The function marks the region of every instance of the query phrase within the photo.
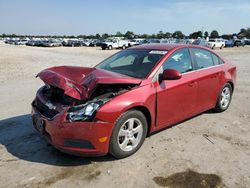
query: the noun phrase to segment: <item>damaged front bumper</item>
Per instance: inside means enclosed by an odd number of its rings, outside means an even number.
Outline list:
[[[113,124],[111,123],[103,122],[96,120],[91,121],[93,122],[83,122],[79,121],[73,122],[66,121],[67,110],[62,111],[53,117],[53,119],[49,119],[39,112],[33,104],[32,106],[32,116],[33,124],[36,130],[42,134],[46,139],[49,142],[55,147],[60,150],[64,152],[76,155],[91,156],[99,156],[107,154],[109,149],[109,141],[112,131]]]

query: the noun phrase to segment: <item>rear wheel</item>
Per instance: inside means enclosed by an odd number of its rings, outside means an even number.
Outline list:
[[[139,111],[135,110],[129,110],[121,115],[116,122],[112,134],[110,141],[109,150],[112,155],[117,158],[122,158],[127,157],[133,154],[140,148],[144,141],[147,133],[147,121],[143,113]]]
[[[232,95],[232,88],[230,84],[228,83],[226,84],[225,84],[218,97],[216,106],[214,110],[217,112],[222,112],[226,110],[229,106],[231,101]]]

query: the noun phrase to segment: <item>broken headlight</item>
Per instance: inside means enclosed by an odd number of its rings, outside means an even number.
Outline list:
[[[93,118],[96,112],[100,107],[103,103],[102,101],[99,101],[95,102],[91,102],[83,105],[75,106],[69,109],[67,116],[67,120],[72,121],[91,121]]]

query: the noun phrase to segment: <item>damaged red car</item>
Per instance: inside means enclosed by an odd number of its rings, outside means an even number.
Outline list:
[[[211,50],[200,46],[157,44],[151,44],[133,47],[119,52],[108,58],[93,68],[65,66],[47,68],[36,75],[44,81],[45,85],[39,89],[32,104],[32,118],[34,127],[55,147],[62,151],[73,154],[101,156],[109,153],[118,158],[123,158],[133,154],[141,147],[147,135],[158,130],[165,128],[210,109],[221,112],[228,108],[233,94],[236,78],[236,67]]]

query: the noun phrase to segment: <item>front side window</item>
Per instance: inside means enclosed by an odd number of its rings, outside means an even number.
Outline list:
[[[185,49],[182,49],[175,52],[164,62],[163,66],[163,70],[168,69],[174,69],[182,73],[188,72],[193,70],[192,65],[192,63],[189,51],[186,47]]]
[[[213,62],[213,60],[210,52],[206,50],[202,49],[199,49],[193,48],[192,51],[194,55],[195,61],[197,65],[197,68],[200,69],[210,67],[214,65]]]
[[[98,68],[118,73],[137,78],[146,78],[146,77],[157,63],[167,52],[168,51],[157,50],[135,49],[127,49],[129,50],[125,50],[121,51],[107,59],[102,62],[95,67]]]

